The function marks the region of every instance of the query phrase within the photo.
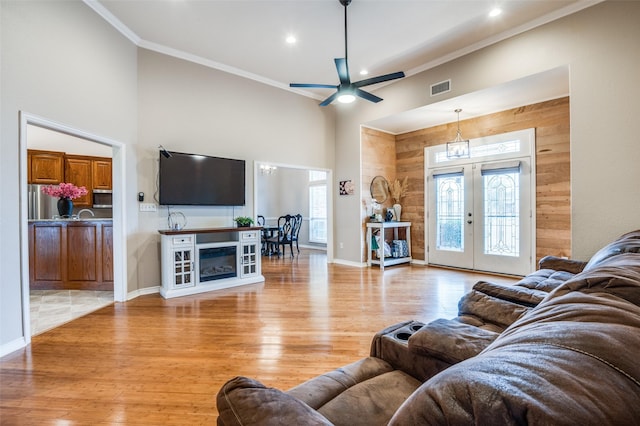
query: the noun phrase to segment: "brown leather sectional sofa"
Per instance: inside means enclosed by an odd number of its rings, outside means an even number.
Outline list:
[[[265,386],[249,378],[237,377],[226,383],[217,394],[218,425],[443,425],[493,425],[530,424],[553,425],[640,425],[640,364],[637,360],[640,349],[640,230],[624,235],[602,249],[587,263],[548,257],[541,260],[539,269],[511,287],[481,281],[459,301],[459,316],[450,320],[440,319],[427,324],[410,320],[378,332],[373,340],[369,357],[312,379],[285,392]]]

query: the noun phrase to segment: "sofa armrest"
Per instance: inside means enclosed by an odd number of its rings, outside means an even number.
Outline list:
[[[390,364],[393,368],[401,370],[420,381],[425,381],[441,371],[451,366],[451,364],[433,356],[417,353],[409,350],[408,343],[410,337],[426,324],[418,321],[406,321],[386,328],[375,335],[372,341],[370,356],[378,358],[383,360]]]
[[[500,334],[453,320],[439,319],[426,325],[409,338],[408,346],[412,352],[435,357],[450,364],[454,364],[477,355],[494,341]]]
[[[219,416],[217,422],[218,426],[244,426],[248,425],[271,426],[304,424],[305,425],[332,425],[327,419],[309,406],[293,397],[275,388],[268,388],[256,380],[238,376],[225,383],[218,393],[216,399]]]
[[[587,264],[587,262],[569,259],[566,259],[554,256],[546,256],[539,260],[539,269],[549,269],[557,271],[566,271],[575,274],[581,273]]]

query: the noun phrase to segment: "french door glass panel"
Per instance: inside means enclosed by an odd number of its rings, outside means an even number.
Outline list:
[[[473,205],[472,190],[471,167],[459,167],[454,171],[445,169],[436,172],[429,177],[429,205],[434,207],[430,210],[428,226],[430,238],[429,246],[433,248],[429,252],[429,263],[454,266],[471,269],[473,268],[473,235],[468,218],[469,206]]]
[[[454,174],[438,175],[434,177],[436,192],[436,246],[438,250],[463,251],[464,241],[464,177],[462,173]]]
[[[519,171],[513,172],[506,171],[502,173],[488,174],[482,174],[484,230],[484,254],[488,254],[519,257],[520,222],[519,217],[519,175]]]

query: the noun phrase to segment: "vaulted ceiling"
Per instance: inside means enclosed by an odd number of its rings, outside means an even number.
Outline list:
[[[290,89],[289,83],[308,83],[339,84],[333,58],[344,58],[344,6],[337,0],[86,0],[84,1],[139,46],[192,61],[320,100],[332,93],[331,89]],[[348,7],[348,62],[352,81],[398,71],[410,76],[501,40],[595,4],[601,0],[353,0]],[[410,128],[409,117],[402,122],[378,123],[394,133]],[[498,6],[503,13],[491,18],[488,12]],[[288,36],[295,37],[296,43],[286,43]],[[358,74],[364,69],[368,70],[368,77]],[[376,85],[368,88],[375,93]]]

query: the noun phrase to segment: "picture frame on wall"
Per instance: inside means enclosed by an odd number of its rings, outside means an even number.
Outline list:
[[[342,195],[353,195],[355,190],[355,187],[352,180],[344,180],[339,182],[339,194]]]

